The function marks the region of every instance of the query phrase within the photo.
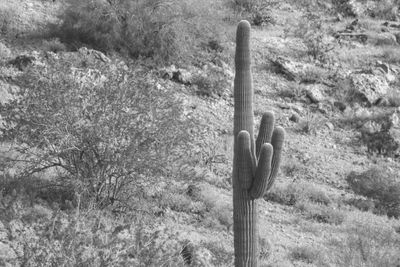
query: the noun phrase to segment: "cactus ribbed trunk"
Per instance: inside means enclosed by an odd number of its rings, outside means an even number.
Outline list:
[[[246,21],[241,21],[237,27],[235,65],[236,71],[234,83],[234,99],[235,103],[234,116],[234,148],[233,171],[232,184],[233,182],[233,206],[235,265],[236,267],[243,266],[249,267],[254,266],[258,266],[258,239],[257,216],[257,198],[262,197],[267,190],[272,186],[279,168],[280,158],[284,137],[284,132],[283,128],[279,127],[274,128],[274,117],[272,113],[268,112],[264,114],[261,122],[259,135],[256,143],[254,140],[253,94],[250,53],[250,24]]]
[[[242,153],[238,152],[237,138],[235,138],[234,145],[234,165],[233,180],[233,193],[234,197],[233,202],[234,230],[235,266],[257,266],[257,254],[258,248],[256,247],[258,243],[254,239],[257,233],[256,224],[256,216],[257,204],[255,200],[251,199],[248,190],[251,185],[251,180],[247,181],[239,181],[239,173],[240,171],[237,156]],[[234,100],[235,104],[234,111],[234,136],[237,137],[240,131],[244,130],[248,132],[250,136],[251,155],[253,156],[254,152],[253,123],[254,124],[252,80],[249,43],[250,31],[246,29],[247,25],[243,23],[239,23],[237,31],[236,42],[235,67],[236,71],[234,83]],[[244,182],[243,187],[238,182]]]

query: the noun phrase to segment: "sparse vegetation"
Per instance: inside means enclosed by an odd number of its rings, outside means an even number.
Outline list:
[[[209,2],[214,8],[201,4],[197,1],[186,0],[182,1],[171,0],[133,1],[84,1],[70,0],[69,8],[60,16],[63,22],[53,30],[53,34],[69,46],[76,46],[82,44],[87,45],[104,52],[116,51],[135,58],[142,57],[149,57],[157,62],[166,63],[179,63],[192,61],[204,42],[214,41],[221,37],[218,33],[218,25],[222,23],[217,14],[217,3]]]
[[[133,187],[137,187],[142,179],[149,174],[155,175],[166,174],[167,158],[173,161],[174,150],[184,143],[188,136],[186,130],[192,123],[181,116],[182,110],[178,101],[155,87],[148,76],[137,78],[136,74],[119,69],[112,69],[108,66],[99,67],[95,72],[90,69],[79,70],[71,68],[67,65],[56,64],[46,67],[33,68],[26,72],[19,81],[20,91],[17,98],[4,106],[1,112],[5,124],[1,131],[2,142],[14,142],[13,149],[19,153],[18,158],[5,158],[10,166],[18,162],[24,162],[17,174],[23,177],[28,177],[38,175],[57,180],[62,183],[72,183],[76,185],[77,193],[92,199],[101,206],[117,203],[123,204],[131,193]],[[85,75],[90,75],[90,80],[86,80]]]
[[[377,206],[378,212],[382,212],[386,214],[390,217],[400,217],[400,182],[396,174],[389,170],[381,168],[375,167],[361,173],[351,172],[347,177],[347,181],[354,192],[377,201]]]
[[[246,84],[253,84],[254,93],[251,97],[255,122],[268,110],[274,110],[275,125],[282,125],[286,131],[281,168],[270,191],[257,201],[258,232],[251,241],[260,267],[309,266],[389,267],[400,266],[400,165],[399,76],[400,70],[398,0],[282,0],[81,0],[0,0],[0,266],[235,266],[235,231],[232,200],[232,165],[234,157],[234,95],[232,86],[234,79],[234,31],[240,19],[248,19],[252,25],[250,44],[252,77],[247,76]],[[256,133],[263,126],[254,125]]]
[[[318,260],[320,256],[320,252],[315,248],[308,246],[298,246],[291,249],[290,255],[291,259],[295,261],[301,261],[310,264],[314,263]]]

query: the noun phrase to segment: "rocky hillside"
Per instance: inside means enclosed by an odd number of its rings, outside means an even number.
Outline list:
[[[233,124],[234,30],[238,21],[248,19],[252,24],[251,46],[255,95],[254,102],[256,123],[265,111],[272,110],[287,133],[280,172],[272,189],[260,202],[260,266],[400,266],[400,162],[400,82],[400,27],[397,1],[328,1],[258,1],[245,5],[230,1],[151,1],[151,7],[137,0],[142,11],[128,17],[131,6],[102,1],[93,1],[93,7],[84,1],[0,0],[0,189],[0,266],[233,266],[232,191],[231,179],[233,144]]]

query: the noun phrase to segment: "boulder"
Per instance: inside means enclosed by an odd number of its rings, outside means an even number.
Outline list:
[[[287,58],[280,56],[275,59],[271,60],[271,61],[276,73],[280,73],[284,75],[288,80],[295,81],[300,81],[302,77],[306,76],[305,74],[311,70],[309,69],[316,69],[315,65],[305,63],[297,62]]]
[[[108,63],[112,61],[105,55],[101,52],[93,49],[89,49],[85,47],[81,47],[78,51],[79,54],[84,58],[89,61],[101,61],[105,63]]]
[[[360,96],[359,100],[362,102],[368,102],[369,104],[373,104],[379,99],[386,95],[390,88],[386,78],[384,76],[380,76],[371,74],[363,73],[354,73],[349,76],[351,86],[355,91],[358,96]]]
[[[398,110],[382,117],[378,120],[370,120],[364,123],[360,129],[361,139],[367,147],[369,153],[377,153],[382,155],[391,156],[389,157],[398,155],[400,146],[400,120]]]
[[[388,82],[391,83],[395,81],[396,81],[397,77],[398,71],[393,68],[387,63],[385,63],[381,61],[377,61],[375,64],[375,73],[378,73],[385,76]]]
[[[312,102],[313,103],[319,103],[325,100],[326,98],[321,87],[321,84],[310,84],[312,85],[307,85],[305,88],[306,95]]]
[[[372,33],[368,34],[368,40],[370,40],[373,44],[378,45],[398,45],[396,35],[390,32],[381,32],[377,33]]]

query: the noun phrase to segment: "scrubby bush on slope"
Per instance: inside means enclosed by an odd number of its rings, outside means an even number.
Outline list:
[[[107,205],[122,201],[140,181],[160,175],[166,175],[177,155],[184,153],[189,134],[188,130],[194,125],[183,114],[180,102],[145,73],[129,71],[111,64],[107,66],[97,66],[96,69],[72,67],[64,62],[43,66],[33,67],[20,77],[18,83],[21,89],[16,100],[1,106],[0,114],[6,122],[0,133],[1,140],[14,143],[18,156],[10,157],[9,163],[11,167],[17,162],[23,162],[17,176],[27,177],[38,174],[61,179],[65,182],[71,181],[77,185],[80,193],[94,199],[98,204]]]
[[[61,16],[62,24],[54,30],[54,35],[60,37],[62,41],[77,46],[81,43],[89,45],[98,50],[104,51],[117,51],[125,53],[133,57],[150,57],[163,63],[187,61],[191,59],[204,43],[211,41],[218,41],[217,30],[220,23],[215,6],[218,2],[214,3],[210,1],[209,5],[192,0],[179,1],[175,0],[149,0],[130,1],[126,0],[106,1],[97,0],[93,1],[84,1],[70,0],[70,4],[65,13]]]
[[[381,168],[373,168],[358,174],[352,171],[347,177],[347,181],[355,193],[359,194],[377,201],[377,208],[382,212],[387,213],[388,216],[393,217],[400,217],[400,182],[397,178],[396,175],[385,169]]]

